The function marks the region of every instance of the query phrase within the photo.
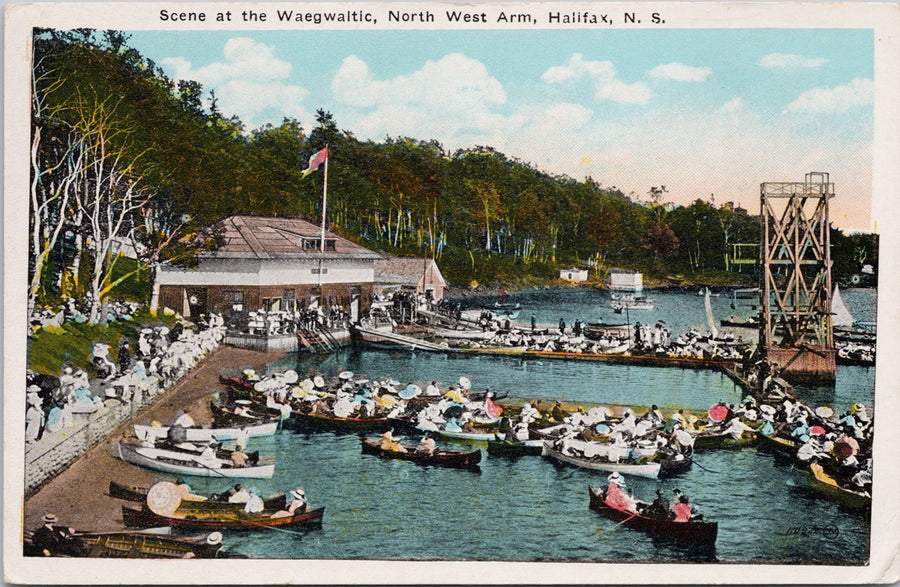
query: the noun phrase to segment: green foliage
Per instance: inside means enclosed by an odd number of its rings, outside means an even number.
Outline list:
[[[145,262],[167,260],[191,263],[190,235],[229,214],[301,215],[318,225],[321,215],[324,169],[302,178],[310,155],[327,145],[329,149],[327,218],[330,229],[365,246],[388,253],[436,257],[450,284],[510,282],[520,279],[554,279],[558,268],[593,260],[605,266],[629,267],[662,277],[674,273],[686,275],[729,274],[732,244],[758,242],[759,230],[755,218],[698,199],[688,206],[664,206],[665,186],[649,187],[650,205],[633,202],[615,187],[606,187],[591,177],[579,180],[547,174],[534,166],[482,145],[449,153],[437,142],[397,136],[380,142],[359,141],[325,109],[318,109],[314,122],[289,119],[248,132],[239,119],[220,113],[213,93],[204,105],[204,88],[190,80],[169,81],[155,65],[128,47],[126,37],[108,30],[99,41],[91,30],[37,32],[37,50],[48,59],[39,66],[51,74],[40,88],[63,123],[74,125],[84,100],[115,102],[117,127],[126,130],[115,138],[137,163],[137,169],[156,190],[151,223],[135,223],[148,253]],[[834,251],[841,271],[850,271],[847,259],[863,253],[871,263],[877,250],[858,238],[837,236]],[[141,277],[121,283],[122,295],[141,297]]]
[[[115,361],[119,342],[122,337],[128,338],[132,349],[136,349],[136,343],[140,329],[146,326],[164,324],[170,327],[174,324],[174,317],[161,314],[153,314],[143,308],[135,314],[130,321],[114,322],[103,325],[86,323],[66,322],[63,326],[39,329],[29,339],[28,368],[36,372],[58,376],[63,365],[67,363],[76,368],[88,369],[92,343],[105,342],[110,345],[111,356]]]

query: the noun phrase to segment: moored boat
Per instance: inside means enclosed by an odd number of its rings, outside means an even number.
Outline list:
[[[550,441],[545,441],[543,447],[543,455],[562,462],[582,468],[612,472],[644,477],[655,478],[659,476],[661,466],[660,462],[633,463],[613,462],[599,458],[593,459],[574,456],[565,454],[555,449]]]
[[[388,419],[384,417],[339,417],[332,414],[314,413],[304,414],[295,410],[290,417],[290,422],[302,427],[319,430],[336,430],[369,431],[387,430],[389,426]]]
[[[851,509],[862,510],[869,508],[871,505],[871,496],[865,493],[840,486],[834,478],[827,474],[819,463],[810,463],[810,470],[812,475],[810,483],[813,489],[827,498],[837,502]]]
[[[488,441],[487,446],[487,453],[493,456],[511,457],[526,456],[530,455],[535,456],[541,455],[543,451],[543,440],[539,439],[535,440],[518,441],[502,440],[496,438]]]
[[[416,452],[416,446],[402,445],[406,452],[382,448],[380,439],[362,438],[362,453],[389,458],[412,461],[424,464],[463,468],[473,467],[477,466],[481,459],[481,451],[477,449],[472,451],[460,451],[445,449],[437,449],[430,455],[424,453]]]
[[[609,518],[629,527],[647,531],[657,535],[693,543],[711,545],[715,543],[717,537],[718,523],[692,519],[685,522],[676,522],[672,520],[656,518],[644,515],[640,513],[614,507],[605,501],[605,489],[597,487],[589,487],[590,507]]]
[[[757,436],[759,447],[762,448],[795,457],[799,446],[798,442],[777,436],[770,436],[758,432]]]
[[[251,529],[267,527],[278,527],[320,524],[324,513],[324,507],[309,509],[292,516],[272,517],[271,512],[265,512],[258,514],[248,514],[242,510],[233,510],[225,512],[210,512],[205,514],[193,512],[189,515],[183,516],[177,514],[169,515],[164,515],[156,513],[146,506],[139,509],[123,506],[122,511],[124,525],[131,527],[145,527],[170,526],[174,528],[209,529]]]
[[[240,467],[231,466],[227,463],[220,463],[213,465],[203,463],[199,460],[199,456],[193,453],[147,447],[140,447],[118,442],[111,446],[112,454],[127,462],[150,469],[178,475],[186,475],[206,477],[249,478],[271,478],[274,474],[275,464],[271,457],[260,457],[257,464]]]
[[[609,305],[613,310],[620,311],[624,309],[635,310],[652,310],[655,306],[654,301],[649,297],[641,295],[625,294],[625,295],[611,298]]]
[[[450,431],[443,429],[435,429],[418,426],[415,428],[421,432],[427,432],[444,439],[468,442],[486,442],[495,438],[495,432],[456,431]]]
[[[82,544],[85,558],[127,558],[150,559],[171,558],[175,559],[196,558],[215,558],[222,547],[221,536],[210,535],[209,539],[204,541],[170,537],[166,535],[136,531],[119,531],[98,533],[84,532],[75,534],[74,538]],[[38,552],[31,542],[32,533],[28,532],[24,538],[24,550],[26,556],[44,556],[43,552]]]
[[[128,501],[145,503],[150,488],[146,487],[138,487],[121,484],[115,481],[110,481],[109,488],[109,496]],[[206,500],[186,500],[182,499],[182,505],[187,501],[191,501],[191,507],[202,508],[210,510],[242,508],[244,504],[238,504],[212,500],[214,496],[210,494]],[[288,500],[286,494],[282,494],[263,500],[265,510],[274,510],[283,509],[286,505]]]
[[[753,446],[757,443],[758,437],[758,433],[751,431],[744,431],[738,439],[729,433],[718,431],[704,431],[697,435],[694,439],[693,449],[698,450],[729,448],[741,448]]]
[[[236,426],[224,428],[191,427],[183,428],[185,435],[183,442],[201,442],[233,440],[242,434],[251,437],[269,436],[276,432],[278,425],[278,420],[270,420],[265,422],[243,426]],[[167,439],[170,428],[169,426],[154,426],[134,424],[133,428],[136,436],[141,439]]]

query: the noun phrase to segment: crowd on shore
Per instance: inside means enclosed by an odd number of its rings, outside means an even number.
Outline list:
[[[25,439],[27,444],[37,441],[46,433],[55,433],[71,425],[75,414],[92,412],[104,409],[106,402],[128,402],[134,387],[152,381],[158,390],[166,388],[183,375],[223,340],[225,330],[221,316],[211,314],[199,325],[177,318],[171,329],[162,323],[140,327],[134,342],[126,336],[120,336],[115,353],[111,351],[109,343],[104,340],[93,341],[87,361],[68,361],[61,365],[58,376],[28,370],[26,374],[26,418]],[[132,304],[111,305],[111,313],[118,321],[129,321],[134,310]],[[64,320],[82,321],[77,317],[83,315],[63,312]],[[50,326],[58,326],[59,314],[54,314]]]

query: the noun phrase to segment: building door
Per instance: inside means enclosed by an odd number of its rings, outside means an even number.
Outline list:
[[[186,290],[187,296],[187,316],[193,319],[199,318],[199,316],[208,312],[207,299],[207,292],[206,288],[189,288]]]

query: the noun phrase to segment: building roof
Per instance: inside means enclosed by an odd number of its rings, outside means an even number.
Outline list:
[[[269,259],[288,258],[310,258],[381,259],[382,255],[355,244],[348,240],[329,231],[325,231],[326,249],[323,253],[317,244],[309,247],[309,242],[320,243],[321,228],[300,218],[234,215],[223,220],[215,227],[222,230],[223,243],[218,249],[206,255],[212,257]],[[302,243],[307,239],[307,247]],[[330,247],[330,240],[335,244]]]
[[[375,262],[375,281],[379,283],[391,283],[415,286],[419,283],[427,269],[431,269],[433,275],[432,282],[445,287],[446,283],[433,259],[409,257],[383,257]]]

